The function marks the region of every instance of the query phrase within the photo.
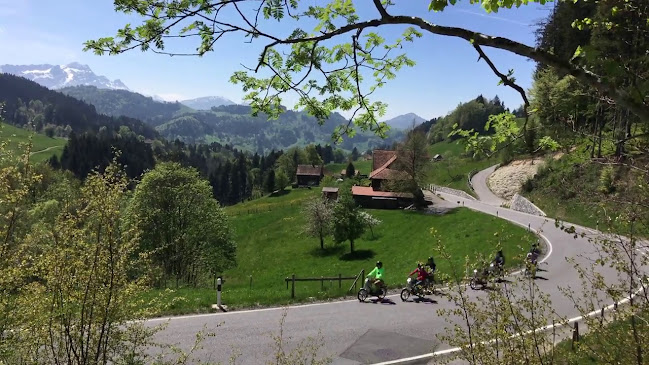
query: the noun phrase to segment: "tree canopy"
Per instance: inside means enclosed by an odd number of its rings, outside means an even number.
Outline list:
[[[520,93],[525,105],[529,104],[524,90],[516,82],[512,70],[503,74],[484,51],[485,47],[504,50],[552,67],[572,76],[610,98],[643,120],[649,120],[649,102],[645,97],[649,84],[637,84],[638,92],[633,92],[606,76],[608,69],[593,66],[598,54],[592,50],[579,50],[574,56],[588,55],[593,61],[573,63],[573,57],[518,42],[508,38],[492,36],[464,28],[434,24],[417,14],[397,15],[393,0],[373,0],[374,12],[359,12],[351,0],[330,0],[319,6],[311,2],[271,0],[259,2],[255,1],[203,0],[160,2],[149,0],[115,0],[115,11],[138,15],[143,21],[135,26],[127,25],[117,32],[117,36],[87,41],[85,48],[99,54],[117,54],[135,49],[165,54],[203,55],[214,50],[216,44],[223,36],[237,33],[251,41],[266,42],[256,64],[234,74],[230,81],[241,85],[254,113],[263,112],[275,118],[282,112],[282,95],[292,91],[299,97],[295,108],[303,108],[323,123],[334,110],[350,111],[353,115],[349,122],[338,126],[332,135],[339,140],[342,133],[354,134],[356,127],[385,135],[389,126],[377,120],[385,114],[386,103],[370,100],[376,89],[384,86],[401,68],[414,66],[414,61],[399,51],[405,42],[415,42],[425,32],[437,35],[463,39],[470,43],[504,85],[510,86]],[[578,27],[624,27],[628,23],[623,14],[635,14],[633,18],[646,22],[648,15],[640,1],[622,1],[617,5],[602,10],[600,19],[582,18],[573,20]],[[529,0],[477,0],[487,13],[528,4]],[[373,29],[391,25],[408,26],[395,41],[389,42]],[[169,48],[168,40],[180,38],[187,42],[197,40],[194,52],[182,52]],[[434,0],[422,5],[422,11],[442,11],[457,1]],[[288,34],[280,34],[273,25],[274,20],[294,24],[293,30]],[[305,30],[297,24],[313,24],[312,30]]]

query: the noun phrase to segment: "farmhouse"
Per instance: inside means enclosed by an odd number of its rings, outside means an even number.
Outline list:
[[[412,204],[414,196],[410,193],[389,192],[389,182],[397,180],[405,180],[410,177],[406,172],[396,169],[395,161],[397,160],[397,155],[396,151],[384,150],[373,150],[373,158],[372,171],[369,176],[371,183],[370,187],[358,186],[352,186],[352,194],[356,202],[363,207],[372,208],[393,209],[402,208]]]
[[[319,185],[321,180],[324,176],[324,166],[304,165],[297,165],[296,177],[297,185],[300,186],[315,186]]]
[[[373,152],[372,171],[369,176],[373,190],[378,191],[385,191],[389,189],[386,185],[389,181],[402,180],[407,180],[409,176],[406,172],[395,169],[396,165],[397,155],[396,151],[384,150],[376,150]]]

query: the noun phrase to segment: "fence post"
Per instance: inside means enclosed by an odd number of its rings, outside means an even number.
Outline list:
[[[573,332],[571,344],[571,350],[574,351],[575,349],[575,342],[579,342],[579,335],[578,322],[575,322]]]
[[[320,279],[321,283],[321,290],[324,291],[324,278],[325,277],[321,276],[321,281]]]
[[[289,278],[287,277],[285,278],[286,284],[286,289],[290,288],[289,287]]]
[[[292,274],[292,281],[291,296],[292,300],[295,296],[295,274]]]
[[[252,289],[253,281],[252,275],[249,276],[250,289]]]
[[[343,274],[339,273],[339,288],[342,288],[342,275]]]
[[[600,327],[604,326],[603,325],[605,311],[604,307],[602,307],[601,312],[600,323]]]

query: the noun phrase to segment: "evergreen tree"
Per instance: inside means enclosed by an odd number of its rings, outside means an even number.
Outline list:
[[[354,166],[351,161],[349,163],[346,168],[346,177],[349,178],[354,178],[355,176],[355,171],[356,171]]]
[[[272,168],[268,173],[266,178],[265,185],[265,191],[269,193],[273,192],[275,189],[275,172]]]

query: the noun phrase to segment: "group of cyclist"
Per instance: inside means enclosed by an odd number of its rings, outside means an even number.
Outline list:
[[[433,281],[436,268],[435,260],[431,255],[425,264],[420,262],[416,265],[418,266],[407,276],[410,277],[416,274],[416,279],[415,286],[421,285],[425,287],[429,286]],[[377,261],[374,269],[369,273],[367,277],[373,280],[373,284],[380,288],[386,285],[383,279],[385,269],[381,261]],[[528,263],[536,265],[537,260],[540,254],[540,245],[538,241],[532,244],[530,251],[527,254]],[[505,258],[502,250],[499,250],[496,254],[492,262],[499,270],[504,270]]]

